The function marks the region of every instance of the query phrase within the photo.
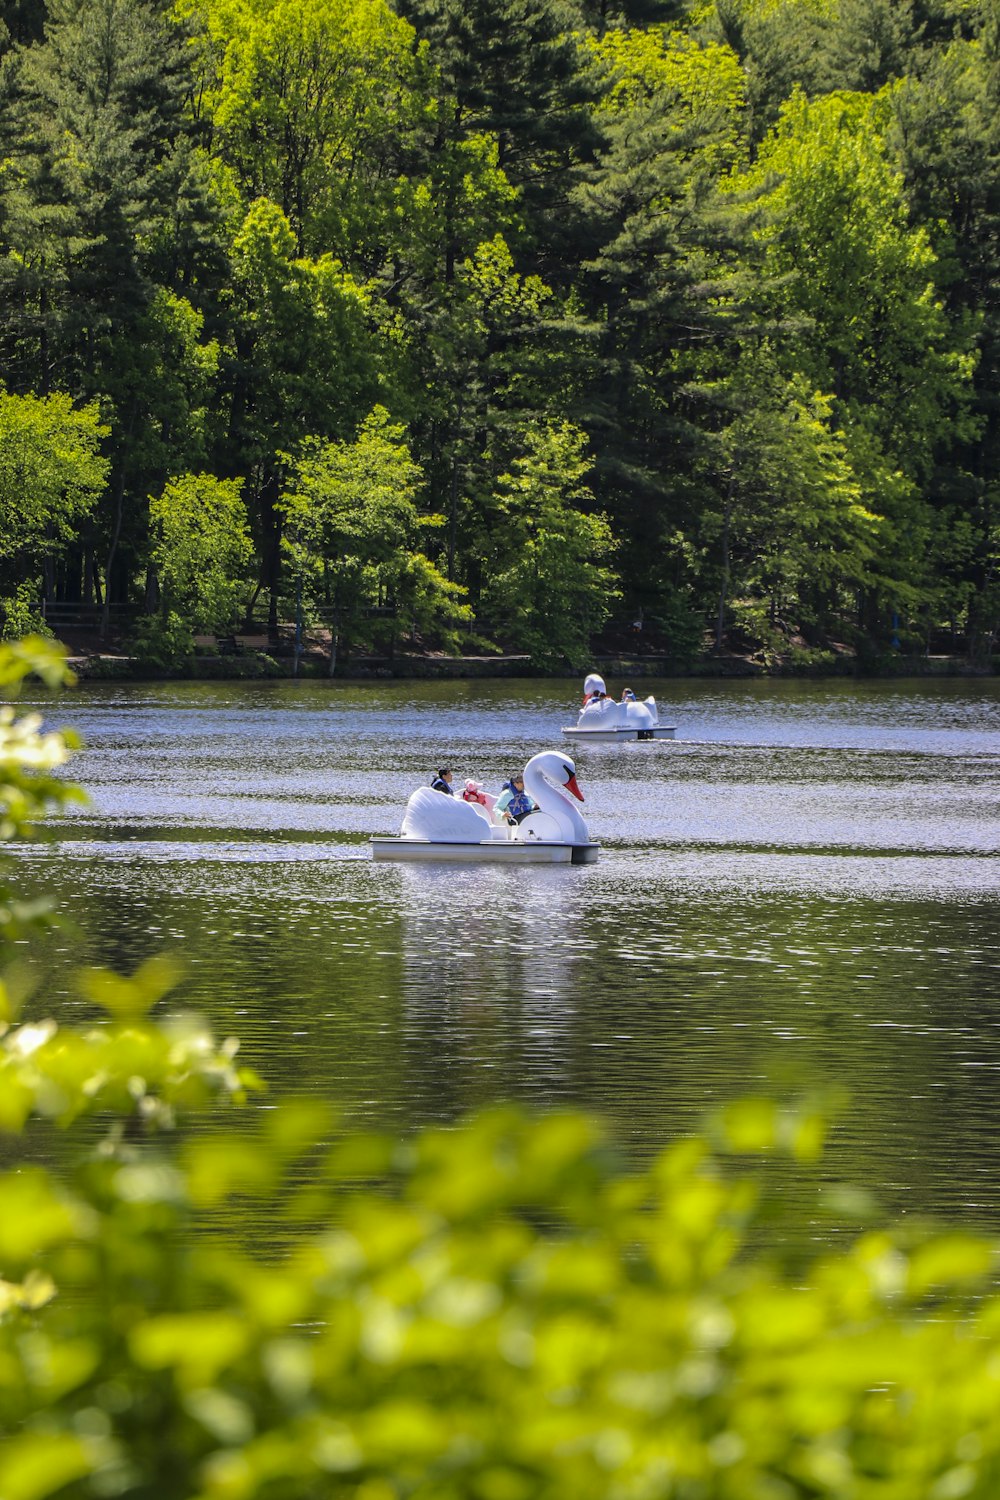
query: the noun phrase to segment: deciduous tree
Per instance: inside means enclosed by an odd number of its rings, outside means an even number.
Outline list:
[[[109,466],[100,449],[108,433],[95,402],[78,408],[66,394],[54,394],[44,398],[0,393],[0,608],[3,614],[2,635],[23,635],[25,624],[36,617],[37,601],[46,593],[54,565],[74,537],[81,520],[92,511],[104,491]]]
[[[515,648],[529,651],[539,665],[583,664],[590,636],[606,620],[618,595],[617,575],[606,565],[616,546],[607,519],[594,509],[594,496],[587,482],[593,465],[585,433],[565,422],[544,424],[525,433],[525,449],[497,481],[499,524],[494,534],[483,593],[483,606],[500,632]]]

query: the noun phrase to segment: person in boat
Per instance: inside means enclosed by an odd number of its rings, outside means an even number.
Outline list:
[[[470,779],[466,781],[462,796],[464,801],[476,803],[487,806],[487,798],[480,783]]]
[[[637,701],[636,696],[630,688],[626,687],[622,692],[621,703],[635,702]]]
[[[506,782],[495,804],[495,812],[505,818],[508,823],[517,824],[535,808],[535,803],[525,791],[523,775],[519,773],[514,775]]]
[[[444,767],[438,769],[437,773],[431,782],[431,788],[448,795],[454,795],[454,791],[451,783],[453,774],[450,768]]]
[[[607,698],[606,685],[603,678],[598,673],[590,673],[585,680],[584,687],[583,707],[585,708],[592,702],[599,702]]]

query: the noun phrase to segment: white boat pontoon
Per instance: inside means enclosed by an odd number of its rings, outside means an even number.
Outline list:
[[[627,701],[616,702],[608,696],[603,678],[596,674],[589,674],[584,683],[585,700],[576,725],[562,728],[562,734],[588,742],[643,741],[675,738],[675,726],[660,725],[656,701],[651,695],[641,702],[633,696]]]
[[[583,802],[583,796],[576,782],[574,763],[560,753],[551,751],[534,756],[525,767],[524,785],[536,808],[515,825],[496,821],[489,807],[452,797],[428,787],[420,787],[409,798],[399,837],[374,836],[371,840],[372,859],[477,861],[482,860],[516,863],[591,863],[597,859],[601,845],[591,839],[586,823],[566,792]]]

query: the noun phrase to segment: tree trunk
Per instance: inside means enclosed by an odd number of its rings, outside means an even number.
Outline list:
[[[253,628],[254,620],[254,613],[259,596],[263,589],[264,585],[264,580],[262,575],[258,581],[255,587],[252,595],[247,605],[244,621],[244,633],[251,633]]]
[[[147,568],[144,605],[146,615],[153,615],[157,612],[160,602],[160,590],[157,570],[153,564],[149,564]]]
[[[449,515],[448,560],[447,574],[449,581],[454,581],[454,568],[457,543],[457,518],[458,486],[460,467],[456,449],[460,439],[461,427],[464,411],[464,389],[459,395],[455,426],[455,435],[451,463],[451,471],[449,493]]]
[[[335,674],[337,661],[339,638],[339,611],[335,609],[331,622],[330,652],[328,676],[332,678]]]
[[[122,528],[125,479],[123,469],[119,469],[115,485],[115,517],[105,570],[105,590],[100,629],[100,638],[106,642],[110,629],[110,614],[112,570],[115,560]]]
[[[278,621],[278,593],[280,581],[281,519],[277,507],[279,488],[278,475],[273,472],[266,476],[261,488],[261,510],[264,547],[263,568],[269,595],[268,618],[268,630],[269,644],[273,647],[279,646]]]
[[[449,509],[448,555],[447,574],[449,581],[453,581],[457,540],[457,511],[458,463],[457,458],[453,457],[450,486]]]
[[[731,472],[727,491],[724,512],[722,538],[722,579],[720,587],[716,627],[715,650],[722,651],[725,622],[725,615],[730,577],[730,554],[731,522],[735,489],[735,474]]]

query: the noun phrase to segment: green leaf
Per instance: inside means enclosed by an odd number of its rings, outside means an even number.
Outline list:
[[[910,1255],[907,1279],[907,1290],[913,1297],[920,1297],[930,1292],[978,1283],[988,1276],[996,1263],[996,1246],[985,1239],[959,1234],[949,1234],[934,1239],[919,1247]]]
[[[246,1320],[233,1313],[205,1311],[200,1313],[166,1314],[140,1322],[129,1333],[129,1345],[133,1357],[140,1366],[153,1370],[174,1369],[185,1384],[191,1386],[209,1383],[246,1351],[252,1340],[252,1330]]]
[[[726,1105],[721,1114],[721,1129],[724,1142],[731,1151],[742,1153],[759,1153],[774,1150],[778,1140],[779,1115],[774,1101],[760,1098],[745,1098]]]
[[[121,1021],[135,1021],[146,1015],[158,1001],[175,988],[182,974],[182,965],[175,959],[167,955],[160,955],[147,960],[128,979],[106,969],[92,968],[78,971],[77,980],[83,992],[88,999]]]
[[[97,1466],[101,1455],[94,1443],[68,1433],[41,1432],[13,1437],[0,1445],[0,1495],[5,1500],[41,1500],[66,1486],[91,1474]]]
[[[61,1187],[42,1168],[26,1168],[22,1171],[0,1175],[0,1262],[6,1269],[32,1262],[41,1253],[86,1234],[93,1224],[93,1213],[84,1205],[69,1198]]]

